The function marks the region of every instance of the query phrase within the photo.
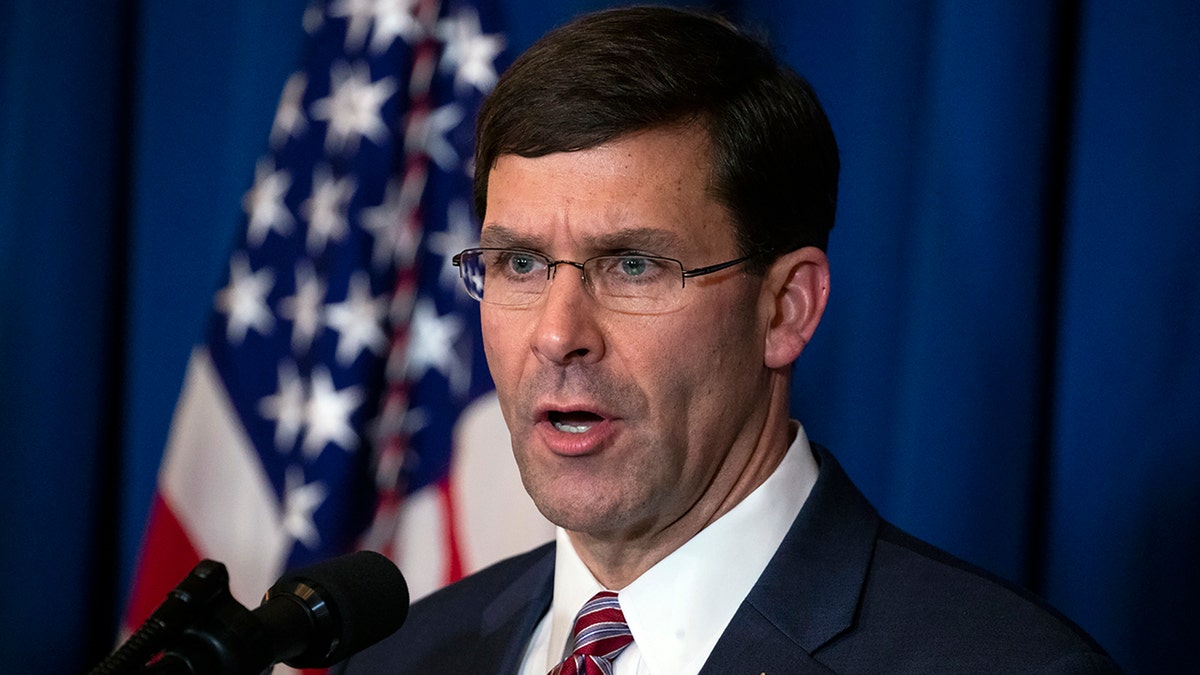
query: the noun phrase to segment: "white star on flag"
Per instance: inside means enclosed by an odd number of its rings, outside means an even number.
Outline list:
[[[463,121],[465,113],[459,104],[450,103],[437,108],[431,113],[413,111],[406,129],[405,138],[406,147],[410,153],[422,151],[429,155],[442,170],[448,172],[455,169],[459,159],[452,144],[446,139],[446,134],[455,128]]]
[[[243,341],[249,328],[254,328],[260,335],[268,335],[274,328],[274,318],[267,304],[266,298],[274,284],[274,275],[268,267],[251,274],[249,262],[244,253],[238,251],[230,259],[230,283],[216,294],[215,303],[218,310],[227,315],[226,337],[232,343],[239,344]]]
[[[333,64],[331,72],[332,90],[330,96],[314,101],[312,105],[312,118],[329,122],[325,142],[326,151],[331,153],[356,152],[362,137],[368,138],[377,145],[382,145],[387,138],[388,129],[382,118],[382,106],[396,91],[397,86],[394,77],[387,77],[372,83],[368,65],[360,60],[351,65],[339,60]]]
[[[314,172],[312,196],[301,205],[302,211],[309,222],[306,243],[309,254],[315,256],[323,251],[329,241],[339,241],[348,233],[347,207],[356,189],[356,183],[351,175],[337,180],[332,175],[327,165],[321,165]]]
[[[320,537],[313,518],[314,513],[325,500],[327,495],[327,489],[321,482],[305,483],[302,467],[293,465],[287,468],[285,476],[285,489],[283,509],[283,526],[286,532],[309,549],[313,549],[320,545]]]
[[[363,395],[360,386],[353,385],[340,390],[335,389],[329,369],[323,366],[316,366],[312,372],[311,393],[306,408],[307,427],[303,444],[303,450],[306,457],[313,459],[319,456],[327,444],[331,443],[347,451],[357,450],[359,438],[350,422],[350,417],[363,401]]]
[[[504,50],[505,42],[501,35],[484,35],[481,30],[478,14],[472,7],[459,11],[455,17],[443,19],[437,27],[438,35],[447,43],[440,66],[442,70],[455,69],[455,90],[461,92],[472,87],[482,93],[489,92],[498,80],[494,60]]]
[[[254,185],[245,194],[242,201],[243,209],[248,216],[247,243],[253,247],[260,246],[272,229],[284,237],[290,234],[294,223],[293,217],[283,201],[292,183],[291,175],[285,170],[275,170],[274,163],[270,158],[262,158],[256,164]]]
[[[328,12],[330,17],[347,19],[345,46],[346,52],[352,52],[361,49],[370,30],[374,14],[375,0],[335,0],[330,6]]]
[[[370,280],[364,271],[359,270],[354,273],[350,280],[346,299],[342,302],[329,305],[327,309],[327,325],[338,332],[336,358],[339,364],[345,367],[351,365],[361,352],[367,348],[381,357],[387,345],[387,337],[382,326],[387,310],[388,298],[384,296],[376,297],[371,295]]]
[[[324,15],[321,6],[316,3],[311,3],[306,9],[302,17],[302,25],[305,32],[311,36],[317,33],[323,27],[325,22]]]
[[[453,345],[462,331],[462,320],[454,314],[439,315],[433,302],[427,299],[421,299],[415,305],[411,322],[410,344],[407,353],[406,373],[414,379],[421,378],[429,368],[435,368],[450,379],[459,362],[453,351]]]
[[[448,230],[443,232],[433,232],[428,235],[428,246],[430,251],[442,257],[443,262],[439,275],[439,283],[449,289],[462,289],[459,280],[459,270],[452,263],[452,257],[461,251],[474,245],[478,239],[478,231],[466,202],[460,199],[453,202],[448,211]]]
[[[278,313],[282,317],[292,321],[291,344],[294,354],[301,355],[308,351],[312,341],[322,328],[322,307],[326,290],[325,285],[314,272],[312,263],[308,260],[300,260],[295,268],[296,290],[294,295],[284,298],[280,301]]]
[[[276,449],[283,453],[291,450],[303,426],[306,408],[306,400],[303,382],[299,376],[295,364],[289,361],[281,361],[278,367],[278,393],[260,399],[258,409],[263,418],[277,423],[274,437]]]
[[[371,264],[378,267],[390,264],[409,265],[415,258],[421,233],[413,221],[413,216],[420,204],[420,200],[425,184],[423,172],[414,171],[410,173],[418,178],[392,179],[387,185],[383,202],[379,206],[363,209],[360,219],[362,227],[373,235],[374,241]]]
[[[385,52],[395,41],[398,36],[409,44],[413,44],[424,35],[425,29],[415,14],[420,0],[374,0],[374,27],[370,47],[372,53],[379,54]]]
[[[306,75],[302,72],[292,73],[284,87],[269,136],[269,141],[272,147],[278,147],[289,138],[299,136],[307,128],[307,122],[303,110],[302,101],[307,84]]]

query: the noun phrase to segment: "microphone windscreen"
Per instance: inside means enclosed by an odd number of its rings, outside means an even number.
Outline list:
[[[303,583],[315,589],[322,600],[330,606],[340,628],[336,646],[321,659],[299,662],[287,661],[288,665],[301,668],[317,668],[328,667],[374,644],[396,631],[403,623],[408,614],[409,596],[406,582],[397,567],[387,557],[372,551],[358,551],[301,568],[282,576],[277,584],[288,585]]]

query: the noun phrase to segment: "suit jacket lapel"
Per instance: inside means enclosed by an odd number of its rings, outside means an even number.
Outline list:
[[[525,648],[538,622],[549,608],[553,592],[554,544],[545,546],[545,553],[513,583],[485,608],[480,620],[479,643],[464,648],[474,650],[474,664],[471,672],[475,674],[512,674],[518,671]]]
[[[702,669],[700,675],[785,675],[827,674],[832,672],[799,648],[792,637],[751,605],[743,603]]]
[[[853,626],[881,519],[849,479],[833,457],[823,447],[813,446],[821,470],[812,492],[774,557],[739,609],[705,665],[702,673],[717,673],[828,672],[808,655]]]

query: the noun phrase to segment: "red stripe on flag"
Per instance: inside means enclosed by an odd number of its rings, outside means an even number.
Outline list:
[[[134,579],[136,580],[126,611],[125,625],[128,630],[136,630],[166,598],[169,592],[184,579],[201,559],[178,519],[157,491],[153,499],[147,533]]]
[[[462,558],[458,529],[457,517],[450,487],[450,477],[448,476],[438,481],[437,486],[439,497],[439,502],[442,506],[446,549],[445,583],[448,584],[457,581],[465,576],[465,568]]]

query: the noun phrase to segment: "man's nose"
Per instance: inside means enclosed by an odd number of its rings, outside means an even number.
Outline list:
[[[532,347],[539,358],[552,363],[563,365],[595,362],[603,356],[605,346],[603,333],[596,319],[597,305],[584,280],[582,269],[574,263],[559,262],[539,304],[534,309],[539,313],[532,338]]]

